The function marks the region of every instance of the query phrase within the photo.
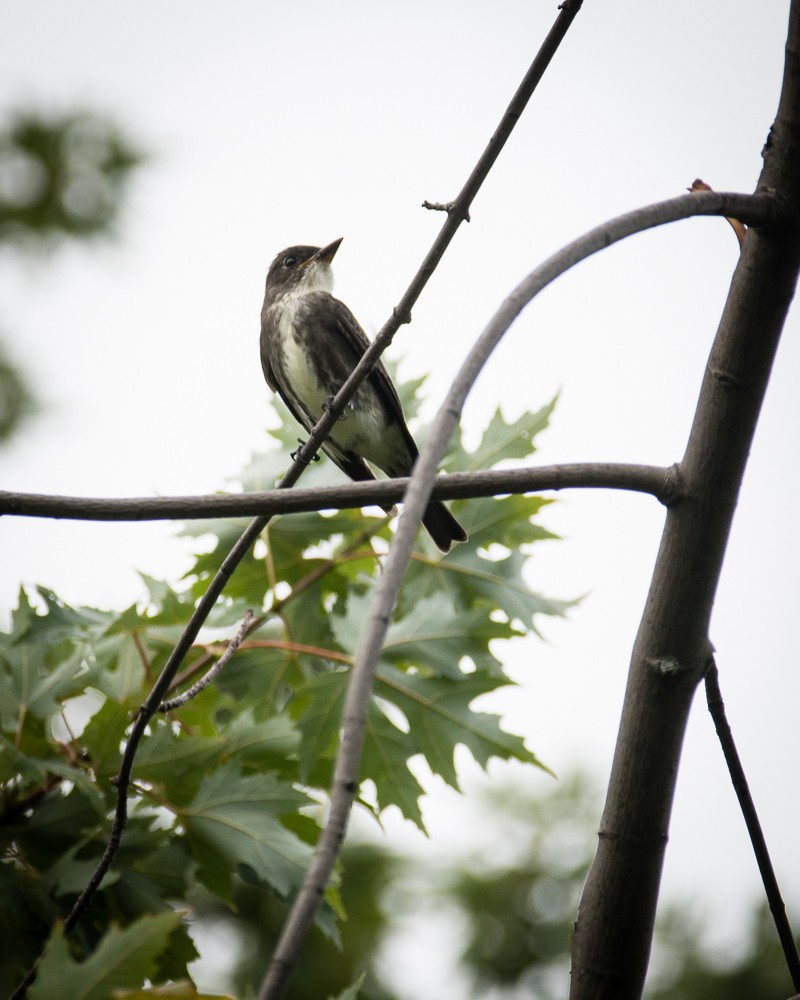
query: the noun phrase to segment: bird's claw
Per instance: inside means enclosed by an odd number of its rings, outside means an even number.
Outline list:
[[[323,401],[322,406],[324,411],[331,409],[334,401],[334,396],[330,395]],[[338,415],[337,420],[347,420],[347,415],[344,411]]]
[[[293,461],[297,461],[297,456],[300,450],[306,443],[303,439],[297,439],[300,448],[290,453],[290,456]],[[312,458],[312,461],[320,461],[320,455],[315,453]]]

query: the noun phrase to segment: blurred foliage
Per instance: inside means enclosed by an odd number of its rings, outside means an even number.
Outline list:
[[[347,914],[340,952],[318,932],[309,939],[289,996],[294,1000],[327,996],[327,990],[353,979],[359,970],[367,972],[362,995],[373,1000],[392,1000],[409,995],[409,986],[382,964],[381,953],[412,919],[428,924],[430,940],[437,942],[436,927],[459,928],[460,951],[444,958],[430,951],[408,958],[414,964],[448,970],[455,982],[466,982],[463,1000],[561,1000],[568,994],[571,933],[579,897],[594,851],[601,799],[590,780],[575,774],[542,791],[521,778],[496,781],[490,789],[471,794],[467,811],[474,833],[466,846],[453,845],[445,859],[387,850],[381,843],[359,841],[346,845],[342,860],[344,875],[342,894]],[[751,913],[747,937],[738,953],[722,956],[706,943],[708,929],[688,905],[663,906],[657,922],[645,1000],[785,1000],[791,993],[790,979],[766,902]],[[277,935],[283,910],[246,886],[236,894],[237,913],[223,910],[216,901],[204,897],[195,901],[196,928],[210,934],[226,928],[237,945],[228,953],[230,981],[239,996],[258,976],[260,959]]]
[[[286,1000],[307,1000],[326,997],[345,988],[366,972],[366,980],[360,994],[373,1000],[394,1000],[394,993],[375,971],[377,951],[394,927],[386,901],[397,881],[407,879],[409,859],[393,855],[382,843],[356,842],[345,847],[342,866],[341,901],[346,918],[340,923],[340,941],[335,941],[315,927],[310,933],[287,989]],[[234,952],[215,953],[218,962],[228,960],[228,988],[236,997],[249,996],[264,974],[266,958],[272,953],[288,911],[286,905],[276,898],[240,880],[235,888],[233,909],[223,907],[217,899],[200,888],[191,895],[193,925],[198,931],[199,940],[216,938],[224,928],[224,942],[235,942]]]
[[[5,354],[2,343],[0,343],[0,443],[10,438],[22,420],[34,412],[36,407],[32,393],[24,376]]]
[[[46,115],[31,111],[17,111],[0,134],[0,244],[50,244],[62,238],[83,238],[110,234],[118,216],[123,194],[132,172],[144,159],[114,123],[99,115],[86,112]]]
[[[568,994],[571,934],[582,888],[596,847],[595,831],[601,808],[600,798],[585,777],[572,776],[544,794],[527,791],[523,784],[497,784],[484,793],[481,813],[487,825],[484,849],[450,859],[446,873],[439,876],[445,908],[468,925],[460,964],[473,982],[472,998],[491,996],[496,1000],[556,1000]],[[752,915],[749,938],[740,954],[722,958],[705,944],[704,926],[688,905],[662,905],[656,926],[651,964],[644,995],[646,1000],[727,1000],[783,1000],[792,993],[789,975],[766,902]]]
[[[200,893],[217,907],[258,914],[257,946],[239,986],[253,985],[263,972],[276,922],[303,879],[324,809],[339,737],[341,708],[351,660],[391,531],[391,518],[348,511],[277,517],[234,576],[186,661],[182,684],[190,684],[216,660],[248,607],[259,615],[238,651],[211,687],[187,705],[152,722],[137,755],[126,830],[117,860],[76,931],[65,941],[59,927],[104,851],[116,794],[113,783],[132,718],[242,525],[228,521],[194,522],[184,533],[199,539],[196,562],[179,588],[148,577],[142,602],[120,612],[70,606],[44,587],[22,592],[8,632],[0,634],[0,842],[4,863],[0,870],[0,988],[10,990],[44,948],[35,996],[61,995],[59,968],[67,964],[71,996],[107,971],[107,989],[140,990],[144,984],[185,981],[196,952],[189,923],[174,916]],[[473,706],[478,697],[510,683],[500,658],[503,640],[527,635],[540,614],[562,614],[568,604],[536,594],[523,577],[524,551],[551,534],[531,520],[547,502],[533,496],[454,502],[454,511],[471,538],[444,557],[421,531],[379,669],[363,757],[360,804],[377,817],[390,804],[422,828],[421,787],[408,765],[420,753],[433,771],[457,788],[454,752],[462,744],[482,766],[494,757],[539,764],[522,739],[503,730],[497,717]],[[330,887],[317,922],[326,958],[301,974],[321,976],[294,996],[327,996],[352,984],[382,928],[375,901],[392,872],[381,875],[373,857],[349,858],[352,885]],[[498,412],[473,453],[456,440],[446,468],[463,469],[532,453],[534,436],[547,425],[552,406],[508,424]],[[295,446],[296,428],[291,418],[273,434],[282,445],[254,458],[240,480],[245,489],[275,483]],[[340,934],[350,947],[341,978],[331,976]],[[321,461],[308,474],[310,485],[338,471]],[[353,941],[350,928],[364,921],[373,934]],[[412,412],[417,385],[401,388]]]
[[[55,248],[66,242],[113,235],[128,181],[144,157],[112,121],[93,113],[44,114],[27,110],[14,112],[5,127],[0,128],[0,247],[15,252]],[[0,444],[9,438],[24,418],[35,410],[33,394],[25,374],[10,358],[0,342]]]

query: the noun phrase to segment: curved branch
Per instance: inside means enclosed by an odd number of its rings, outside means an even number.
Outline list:
[[[516,317],[538,293],[579,262],[609,246],[639,232],[682,219],[702,215],[731,216],[756,227],[772,226],[782,220],[777,199],[767,194],[745,195],[704,192],[682,196],[630,212],[598,227],[563,248],[528,275],[505,300],[475,344],[458,373],[437,415],[414,470],[397,530],[384,565],[358,647],[350,677],[343,712],[341,744],[336,762],[328,821],[320,837],[309,872],[286,921],[258,1000],[277,1000],[318,908],[342,845],[358,784],[361,755],[373,678],[421,518],[431,495],[436,471],[459,420],[466,397],[488,359]]]
[[[395,479],[291,490],[279,489],[241,494],[146,498],[85,498],[0,491],[0,515],[95,521],[145,521],[167,519],[183,520],[280,514],[392,504],[403,500],[411,478]],[[433,499],[448,500],[577,488],[616,489],[651,494],[667,506],[680,494],[676,468],[618,463],[566,463],[560,465],[455,473],[437,476],[432,489]]]

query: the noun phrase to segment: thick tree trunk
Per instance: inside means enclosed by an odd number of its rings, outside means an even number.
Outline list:
[[[662,865],[680,753],[692,697],[709,661],[709,620],[745,465],[779,339],[797,279],[800,254],[800,0],[793,0],[779,113],[764,152],[765,165],[757,190],[777,192],[787,209],[788,224],[777,232],[748,232],[708,363],[685,455],[680,467],[682,486],[680,498],[669,509],[649,594],[634,649],[597,852],[584,891],[575,928],[571,1000],[632,1000],[641,996],[648,962]]]

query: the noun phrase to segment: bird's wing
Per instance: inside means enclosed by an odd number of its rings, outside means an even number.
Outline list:
[[[299,425],[309,432],[313,429],[318,419],[308,413],[292,393],[285,391],[280,380],[276,376],[267,351],[262,340],[261,358],[262,368],[267,383],[271,390],[279,395]],[[331,439],[327,438],[322,444],[323,451],[352,479],[356,481],[371,480],[375,478],[372,472],[362,458],[338,447]]]
[[[369,347],[370,342],[357,320],[345,304],[326,292],[314,292],[309,295],[308,299],[320,298],[325,300],[327,308],[316,313],[317,317],[321,313],[330,318],[332,328],[329,333],[343,341],[348,347],[353,360],[342,380],[343,382]],[[382,362],[379,359],[368,378],[395,419],[405,428],[405,419],[398,394]],[[417,453],[412,441],[413,453]]]
[[[316,423],[310,416],[289,393],[283,391],[281,384],[275,376],[271,363],[266,352],[262,349],[261,356],[262,369],[267,383],[270,389],[279,395],[297,422],[309,432]]]

